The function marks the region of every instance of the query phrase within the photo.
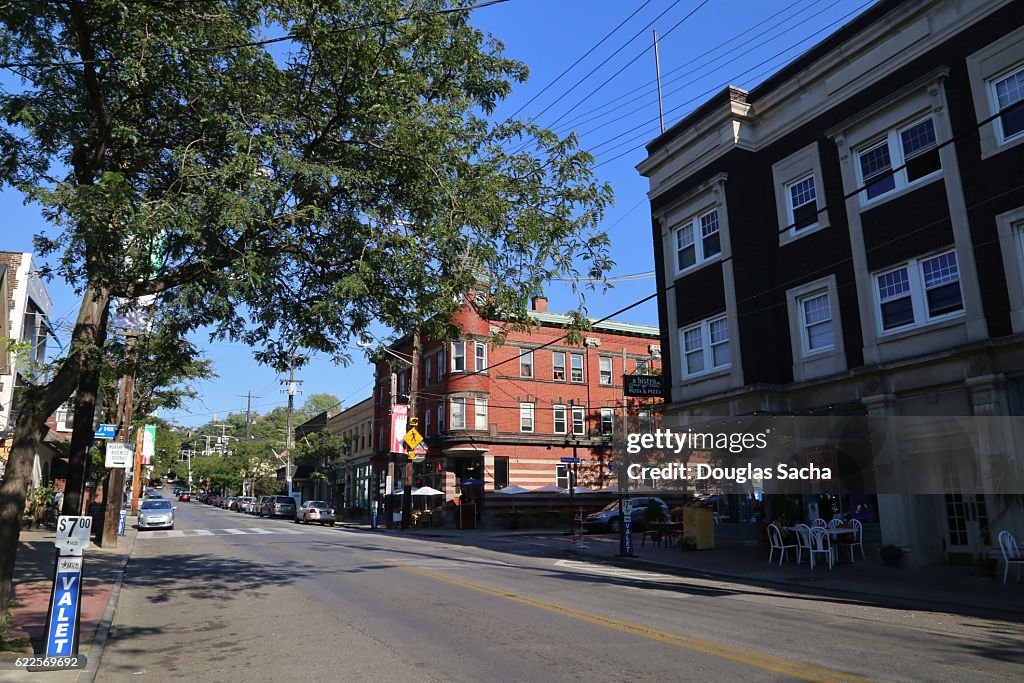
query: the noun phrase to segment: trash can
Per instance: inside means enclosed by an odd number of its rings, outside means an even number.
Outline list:
[[[711,509],[700,506],[689,506],[684,509],[684,537],[694,541],[697,550],[714,549],[715,545],[714,533],[713,514]]]
[[[126,524],[128,511],[123,508],[119,512],[119,517],[117,529],[117,536],[124,536],[126,532]]]

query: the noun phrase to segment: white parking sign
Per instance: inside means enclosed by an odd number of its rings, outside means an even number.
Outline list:
[[[89,547],[92,521],[91,516],[61,516],[58,520],[55,546],[66,555],[82,555],[85,548]]]
[[[130,444],[123,442],[108,442],[106,446],[106,453],[105,466],[108,468],[131,468],[134,454]]]

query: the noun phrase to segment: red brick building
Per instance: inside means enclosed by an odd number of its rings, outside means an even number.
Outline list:
[[[548,312],[546,298],[534,298],[531,315],[540,326],[524,332],[509,332],[504,345],[492,346],[487,341],[502,323],[481,318],[472,306],[464,306],[455,320],[463,331],[462,339],[449,343],[423,339],[417,391],[417,418],[428,449],[425,460],[413,466],[417,485],[428,485],[443,491],[448,502],[459,492],[476,496],[513,483],[528,488],[551,484],[567,489],[569,482],[567,467],[559,461],[564,457],[580,457],[578,484],[594,487],[606,486],[613,478],[608,466],[612,433],[623,431],[624,414],[642,420],[649,417],[649,399],[624,399],[622,375],[655,372],[660,354],[658,327],[612,322],[596,323],[580,345],[569,345],[564,338],[571,318]],[[391,372],[396,372],[397,403],[409,402],[411,367],[396,359],[411,357],[411,343],[407,340],[390,347],[394,355],[377,363],[374,399],[374,472],[379,491],[383,492],[389,455]],[[482,481],[482,485],[461,487],[466,480]]]

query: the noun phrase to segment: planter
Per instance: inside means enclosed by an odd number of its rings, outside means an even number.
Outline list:
[[[902,549],[893,545],[880,547],[879,554],[882,560],[887,566],[894,567],[899,567],[902,561],[903,553]]]

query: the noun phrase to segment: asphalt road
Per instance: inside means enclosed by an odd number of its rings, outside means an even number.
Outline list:
[[[448,539],[331,529],[253,517],[193,503],[178,503],[176,532],[140,532],[96,681],[453,681],[691,681],[866,680],[905,681],[1020,680],[1024,665],[1024,638],[1020,624],[938,613],[887,609],[834,598],[827,599],[732,583],[625,569],[573,559],[564,540],[525,536],[491,538],[484,547],[462,545]]]

